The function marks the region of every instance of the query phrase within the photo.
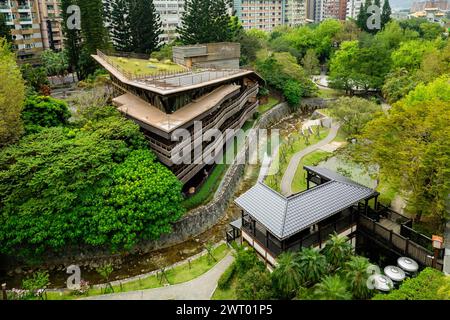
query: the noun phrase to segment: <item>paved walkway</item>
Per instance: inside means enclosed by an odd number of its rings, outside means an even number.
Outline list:
[[[281,182],[281,190],[282,194],[288,196],[293,194],[291,187],[296,172],[302,158],[311,153],[315,151],[332,142],[336,138],[340,125],[336,123],[333,123],[330,130],[329,134],[327,137],[316,144],[308,147],[300,151],[293,156],[285,172]]]
[[[119,293],[86,298],[86,300],[209,300],[216,289],[217,283],[220,277],[231,264],[235,260],[231,252],[226,257],[219,262],[211,269],[207,272],[199,277],[188,282],[175,285],[152,289]]]

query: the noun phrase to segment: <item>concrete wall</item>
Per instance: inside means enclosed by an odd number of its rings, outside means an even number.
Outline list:
[[[189,46],[173,47],[173,61],[179,64],[184,65],[190,68],[193,67],[208,68],[231,69],[239,69],[240,49],[240,43],[212,43],[208,44],[204,44]]]

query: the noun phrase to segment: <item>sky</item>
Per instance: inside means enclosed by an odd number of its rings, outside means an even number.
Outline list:
[[[389,0],[389,1],[391,8],[396,9],[405,9],[410,8],[414,0]]]

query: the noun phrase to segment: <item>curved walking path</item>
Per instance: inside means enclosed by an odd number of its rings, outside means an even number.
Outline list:
[[[116,293],[105,295],[94,296],[86,298],[86,300],[209,300],[213,294],[217,286],[218,281],[220,277],[231,264],[235,260],[231,252],[227,256],[220,261],[211,269],[197,278],[184,283],[157,288],[135,291]]]
[[[311,153],[332,142],[336,138],[340,125],[333,122],[329,133],[327,137],[316,144],[308,147],[304,149],[293,155],[287,168],[283,176],[281,183],[281,191],[283,195],[288,196],[293,194],[291,186],[296,172],[300,162],[302,158]]]

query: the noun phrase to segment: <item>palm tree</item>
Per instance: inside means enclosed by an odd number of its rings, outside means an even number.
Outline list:
[[[348,283],[354,299],[368,299],[372,296],[372,292],[367,285],[367,281],[370,275],[368,272],[368,268],[371,264],[367,258],[359,256],[354,256],[349,259],[345,264],[344,271],[343,273]]]
[[[319,281],[322,276],[326,273],[327,266],[327,262],[325,257],[321,253],[314,249],[310,248],[303,248],[298,255],[298,261],[303,281],[306,285],[311,285]]]
[[[334,271],[342,267],[349,259],[353,254],[353,249],[351,245],[348,241],[349,239],[344,236],[340,236],[334,233],[327,242],[323,250],[323,254],[324,254],[332,269]]]
[[[274,286],[284,299],[290,299],[294,297],[298,289],[302,283],[302,277],[300,271],[300,267],[297,255],[291,252],[286,252],[279,256],[278,261],[277,259],[278,264],[276,268],[272,274],[272,278]]]
[[[314,287],[314,295],[315,299],[322,300],[351,300],[352,294],[348,291],[347,284],[344,279],[340,278],[340,277],[336,275],[334,276],[327,276],[319,283]]]

